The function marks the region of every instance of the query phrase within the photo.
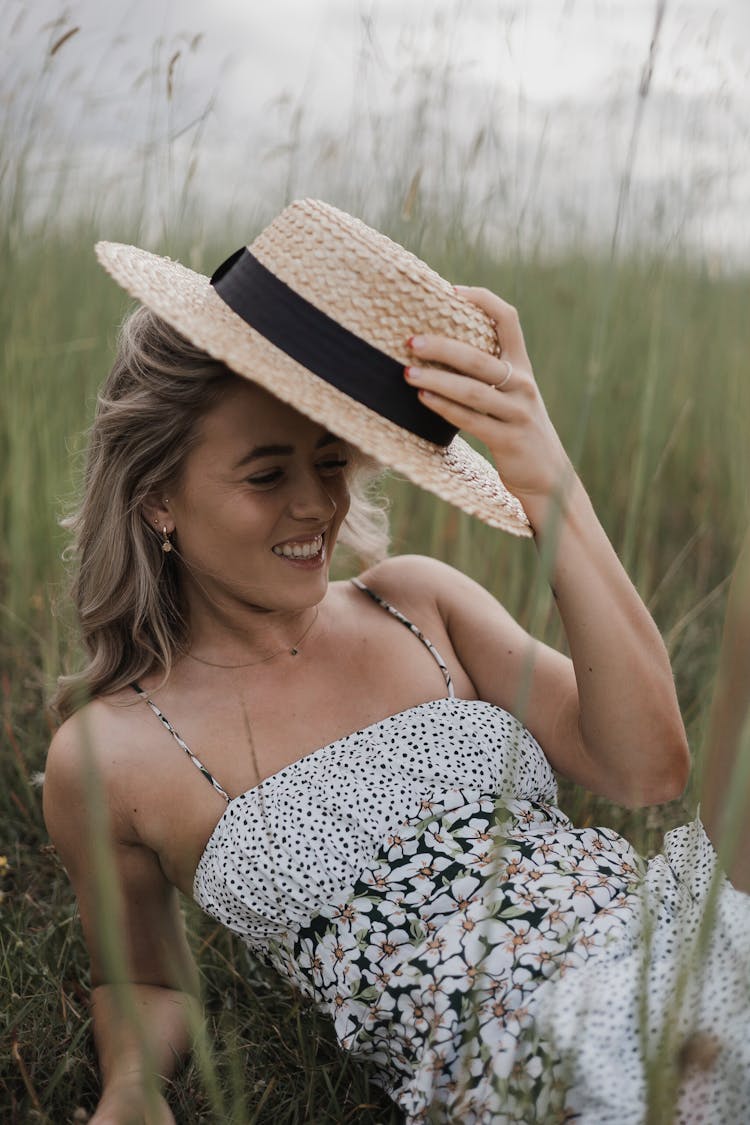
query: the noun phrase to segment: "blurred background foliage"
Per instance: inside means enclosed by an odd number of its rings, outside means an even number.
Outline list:
[[[0,574],[2,637],[0,644],[1,772],[0,953],[4,1041],[0,1054],[0,1108],[6,1121],[83,1121],[95,1103],[97,1083],[88,1032],[86,960],[65,875],[46,841],[36,780],[52,727],[44,699],[57,674],[78,660],[62,558],[66,539],[57,522],[74,501],[97,387],[109,367],[116,328],[129,303],[96,266],[91,246],[100,237],[136,242],[207,272],[295,195],[318,194],[379,226],[456,283],[487,285],[518,306],[542,395],[613,542],[667,641],[691,743],[698,752],[712,687],[726,585],[747,519],[747,452],[750,277],[672,236],[682,217],[669,210],[669,238],[627,237],[632,178],[658,43],[660,4],[655,5],[654,39],[622,110],[626,120],[610,217],[598,240],[557,213],[546,233],[542,211],[518,208],[513,158],[490,97],[477,110],[458,97],[450,51],[451,17],[459,21],[466,6],[456,4],[423,31],[434,42],[433,67],[395,69],[393,87],[410,85],[409,114],[364,117],[364,98],[353,100],[349,122],[338,135],[305,131],[306,102],[284,91],[266,110],[267,143],[258,160],[258,176],[271,169],[274,188],[243,203],[239,184],[223,216],[207,212],[197,181],[204,125],[213,109],[210,89],[187,139],[180,131],[180,68],[201,54],[200,33],[159,40],[136,83],[148,90],[146,140],[131,149],[128,179],[115,177],[106,152],[98,169],[89,152],[82,177],[75,129],[61,137],[51,103],[67,94],[58,69],[79,28],[67,14],[38,29],[39,45],[24,82],[3,88],[6,113],[0,136]],[[196,1062],[173,1085],[179,1121],[396,1121],[362,1068],[341,1060],[325,1027],[225,934],[187,905],[192,941],[199,954],[223,1108],[220,1113]],[[524,624],[557,646],[565,645],[551,599],[540,590],[534,545],[496,533],[399,480],[389,479],[394,550],[435,554],[470,574],[494,592]],[[672,807],[630,813],[564,784],[563,804],[580,823],[603,821],[625,831],[647,854],[695,802],[690,792]],[[371,45],[378,21],[371,5],[351,55],[362,83],[378,58]],[[699,180],[690,186],[691,207],[701,191]],[[502,32],[502,4],[494,14]]]

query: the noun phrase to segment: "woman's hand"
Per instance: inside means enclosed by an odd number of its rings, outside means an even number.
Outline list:
[[[549,500],[572,475],[572,467],[547,413],[534,377],[516,309],[486,289],[462,287],[457,291],[484,311],[496,324],[501,357],[493,357],[473,346],[441,336],[427,335],[413,337],[409,344],[422,366],[407,367],[405,377],[417,389],[424,404],[451,423],[484,442],[490,451],[505,485],[528,508],[533,508],[535,499]],[[454,369],[447,371],[429,366],[431,360]]]
[[[146,1095],[140,1075],[115,1081],[107,1087],[88,1125],[176,1125],[175,1119],[163,1095]]]

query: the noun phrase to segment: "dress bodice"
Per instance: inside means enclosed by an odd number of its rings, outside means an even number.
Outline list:
[[[452,790],[491,792],[511,798],[547,802],[557,799],[553,771],[537,742],[517,720],[500,708],[482,701],[442,698],[410,708],[342,738],[298,760],[230,802],[209,839],[196,870],[193,895],[200,906],[261,952],[268,940],[281,941],[334,898],[349,890],[367,863],[404,820]]]

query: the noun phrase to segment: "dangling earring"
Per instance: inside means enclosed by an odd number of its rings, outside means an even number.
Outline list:
[[[162,531],[163,537],[161,546],[164,553],[168,553],[172,551],[173,548],[167,532],[166,526],[164,526]]]

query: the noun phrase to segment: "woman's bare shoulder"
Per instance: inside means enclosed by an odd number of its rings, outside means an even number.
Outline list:
[[[361,580],[388,601],[405,612],[407,607],[435,610],[445,622],[467,600],[488,599],[489,595],[471,579],[449,564],[427,556],[410,554],[388,558],[374,566],[360,576]]]
[[[49,747],[45,770],[45,786],[66,789],[74,789],[81,785],[86,772],[94,768],[99,771],[102,781],[106,783],[111,774],[136,755],[136,747],[141,747],[150,734],[149,724],[144,724],[143,705],[133,691],[125,690],[110,695],[98,697],[90,701],[65,720],[54,734]]]
[[[389,557],[376,564],[360,575],[360,580],[389,601],[392,593],[395,601],[397,593],[402,592],[411,599],[415,597],[434,601],[455,579],[464,577],[457,570],[448,564],[430,557],[416,554],[407,554]]]

